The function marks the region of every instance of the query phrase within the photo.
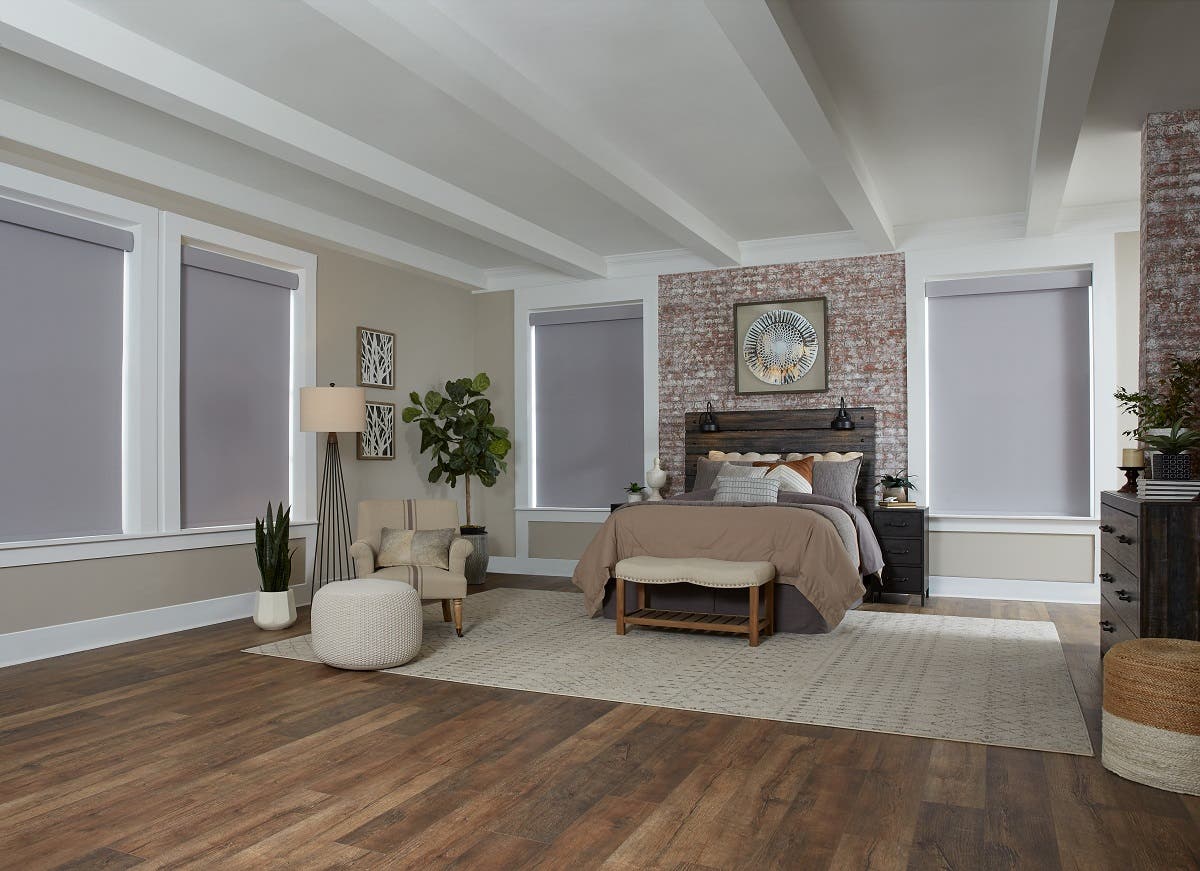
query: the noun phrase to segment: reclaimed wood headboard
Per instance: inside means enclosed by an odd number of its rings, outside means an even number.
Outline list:
[[[821,409],[717,412],[718,433],[700,432],[701,411],[685,413],[685,485],[690,491],[696,473],[697,459],[707,457],[709,451],[776,453],[842,452],[857,451],[864,454],[857,487],[858,502],[862,506],[870,506],[876,502],[876,417],[874,408],[847,408],[855,426],[854,430],[832,430],[829,425],[837,413],[837,408]]]

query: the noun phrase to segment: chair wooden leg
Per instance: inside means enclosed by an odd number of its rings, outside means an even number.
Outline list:
[[[621,635],[626,635],[625,610],[625,580],[617,577],[616,582],[616,634]]]
[[[775,598],[777,590],[774,579],[764,586],[766,599],[767,636],[773,636],[775,633]]]
[[[756,648],[759,644],[759,588],[756,584],[749,587],[749,645]]]
[[[457,598],[452,600],[451,604],[456,632],[460,638],[463,634],[463,599]]]
[[[445,599],[441,600],[443,622],[450,622],[452,619],[450,600]]]

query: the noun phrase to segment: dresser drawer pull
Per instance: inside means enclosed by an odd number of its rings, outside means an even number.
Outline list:
[[[1101,524],[1099,528],[1102,533],[1111,533],[1115,531],[1114,527],[1110,525],[1106,524]]]
[[[1098,575],[1101,581],[1107,583],[1112,583],[1115,581],[1115,577],[1110,573],[1102,572]]]
[[[1106,620],[1102,620],[1098,623],[1103,632],[1115,632],[1115,627],[1110,621]]]
[[[1125,590],[1121,589],[1116,591],[1117,598],[1121,601],[1128,602],[1132,601],[1132,596]]]
[[[1122,534],[1117,536],[1117,541],[1123,544],[1130,544],[1134,543],[1134,539],[1131,537]]]
[[[909,548],[896,548],[892,547],[894,548],[889,548],[889,552],[893,554],[904,555],[908,554],[911,552]]]
[[[907,528],[910,524],[906,522],[889,521],[884,525],[897,528]]]

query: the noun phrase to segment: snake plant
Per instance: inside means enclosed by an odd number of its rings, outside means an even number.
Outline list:
[[[266,592],[286,592],[289,587],[292,558],[295,551],[289,552],[290,532],[290,507],[285,510],[281,502],[274,513],[269,501],[265,518],[261,519],[256,518],[255,537],[255,553],[261,580],[261,591]]]

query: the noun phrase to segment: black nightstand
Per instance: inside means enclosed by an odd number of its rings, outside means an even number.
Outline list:
[[[884,561],[882,592],[920,595],[922,607],[928,595],[929,579],[929,537],[927,508],[889,508],[877,507],[871,511],[872,524],[882,549]]]

